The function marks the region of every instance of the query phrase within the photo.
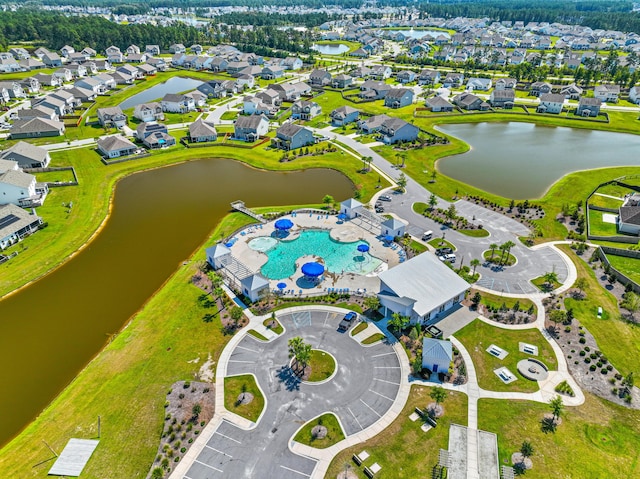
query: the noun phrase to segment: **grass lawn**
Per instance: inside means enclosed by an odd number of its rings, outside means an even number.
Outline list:
[[[61,171],[54,171],[37,173],[35,174],[37,182],[65,182],[74,181],[74,176],[72,170],[63,170]]]
[[[624,375],[631,371],[638,373],[640,369],[640,328],[621,320],[615,297],[599,285],[594,273],[589,266],[585,263],[566,245],[558,246],[572,259],[576,266],[579,278],[585,278],[588,284],[584,291],[586,295],[584,300],[578,301],[571,298],[565,299],[565,308],[573,308],[575,316],[595,338],[599,348],[616,368]],[[602,307],[603,311],[602,319],[597,318],[597,307]]]
[[[330,377],[334,372],[336,368],[336,363],[333,357],[329,354],[321,350],[313,349],[311,352],[310,359],[307,365],[311,368],[311,372],[307,381],[310,382],[320,382]]]
[[[249,374],[244,375],[228,377],[224,377],[224,405],[227,410],[246,418],[253,422],[257,421],[264,408],[265,403],[265,399],[257,385],[254,376]],[[244,391],[253,394],[253,400],[248,404],[239,404],[239,397]]]
[[[368,324],[365,322],[360,322],[356,327],[351,330],[351,336],[354,336],[363,331],[367,328]]]
[[[238,116],[238,112],[236,111],[226,111],[222,114],[221,119],[222,120],[235,120]]]
[[[388,476],[397,479],[409,479],[431,477],[431,471],[438,461],[439,449],[448,449],[448,439],[449,427],[451,423],[467,425],[467,398],[465,394],[448,391],[446,400],[442,404],[446,413],[438,421],[438,427],[425,433],[421,429],[421,421],[410,422],[409,416],[416,407],[423,409],[433,401],[429,395],[431,388],[413,385],[408,400],[401,413],[384,431],[366,442],[353,446],[338,454],[333,460],[325,477],[334,479],[343,469],[345,463],[351,463],[353,472],[360,478],[366,478],[361,468],[356,467],[351,459],[352,455],[365,450],[372,456],[363,464],[370,467],[375,461],[379,463],[384,471],[388,471]]]
[[[633,191],[625,187],[615,183],[611,183],[598,188],[597,193],[599,193],[617,197],[622,198],[629,193],[633,193]],[[592,200],[599,195],[593,195],[591,199]]]
[[[498,250],[490,251],[492,250],[487,250],[483,252],[483,258],[487,261],[491,263],[504,265],[506,266],[510,266],[516,263],[516,257],[509,253],[506,258],[503,257],[503,253]]]
[[[497,328],[477,319],[453,335],[463,343],[471,356],[476,370],[480,387],[488,390],[503,391],[536,392],[539,388],[537,382],[531,381],[520,375],[517,370],[518,361],[532,356],[519,351],[519,342],[525,342],[538,347],[539,354],[536,358],[545,363],[550,370],[554,370],[558,364],[552,348],[537,329],[519,330],[508,330]],[[510,384],[504,384],[493,371],[503,365],[519,378]],[[502,361],[486,351],[492,343],[510,353]]]
[[[541,479],[572,478],[639,477],[640,471],[637,450],[637,443],[640,436],[640,411],[623,408],[586,393],[586,403],[579,407],[566,408],[563,422],[554,433],[542,433],[539,420],[549,411],[549,405],[525,401],[484,399],[478,401],[478,428],[497,433],[500,464],[507,464],[512,453],[518,451],[524,440],[530,441],[534,449],[533,469],[525,475]]]
[[[362,344],[369,345],[369,344],[373,344],[384,339],[385,339],[386,336],[382,333],[376,333],[366,338],[362,341]]]
[[[513,308],[517,302],[520,306],[519,310],[527,310],[533,306],[534,316],[537,314],[537,307],[530,299],[524,298],[519,298],[505,297],[481,291],[480,293],[482,298],[480,303],[491,308],[499,308],[504,304],[509,309],[513,309]],[[475,290],[472,290],[469,297],[473,297]]]
[[[278,320],[274,318],[273,319],[269,318],[269,319],[264,320],[263,325],[268,328],[275,333],[279,335],[280,334],[284,331],[284,329]],[[271,327],[271,323],[275,322],[275,326]]]
[[[589,224],[589,230],[591,235],[600,236],[615,236],[617,233],[617,225],[614,223],[610,223],[604,222],[603,217],[604,214],[608,214],[601,211],[595,210],[590,209],[588,214]]]
[[[457,230],[458,232],[470,237],[485,237],[489,236],[489,232],[487,230],[483,229],[460,229],[462,230]]]
[[[427,243],[435,248],[439,248],[446,247],[450,248],[454,251],[458,250],[457,249],[454,244],[445,239],[439,238],[434,238],[430,240]]]
[[[417,241],[413,240],[412,239],[409,245],[409,248],[416,252],[418,254],[420,254],[426,251],[427,251],[427,247],[423,244]]]
[[[264,341],[268,341],[268,339],[263,335],[257,331],[253,329],[252,329],[248,331],[248,334],[254,337],[259,340]]]
[[[309,422],[298,432],[294,438],[294,441],[319,449],[323,449],[332,446],[345,438],[345,435],[340,425],[336,416],[332,413],[327,413]],[[324,426],[327,430],[327,435],[323,438],[315,438],[312,433],[312,429],[319,425]]]
[[[42,443],[43,439],[59,452],[71,437],[93,437],[97,434],[96,418],[99,414],[102,419],[102,436],[100,444],[83,472],[83,477],[100,479],[144,476],[156,454],[163,426],[166,392],[176,380],[192,380],[209,354],[214,362],[230,337],[224,335],[219,320],[203,320],[211,312],[197,299],[203,292],[189,283],[198,265],[193,261],[177,271],[157,294],[151,298],[134,318],[74,380],[24,431],[0,451],[0,477],[16,477],[16,472],[29,465],[30,477],[47,478],[47,464],[31,468],[52,455]],[[229,232],[249,223],[251,219],[237,212],[226,216],[209,237],[220,237],[221,232]],[[204,249],[208,243],[196,252],[195,258],[204,258]],[[197,365],[192,361],[199,358]]]
[[[606,255],[609,261],[613,267],[633,280],[638,283],[640,283],[640,260],[633,258],[614,255]]]
[[[560,287],[563,284],[557,281],[554,281],[549,284],[544,276],[540,276],[531,280],[532,284],[537,287],[540,291],[547,292],[554,290]]]
[[[592,205],[607,208],[617,209],[621,206],[623,201],[621,200],[595,194],[590,197],[589,204]]]

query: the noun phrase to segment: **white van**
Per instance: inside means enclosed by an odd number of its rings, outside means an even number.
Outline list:
[[[430,240],[432,238],[433,234],[434,233],[430,230],[425,232],[424,232],[421,239],[424,241]]]

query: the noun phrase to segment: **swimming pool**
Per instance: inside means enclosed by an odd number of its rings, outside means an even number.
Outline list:
[[[278,244],[278,239],[268,236],[263,236],[261,237],[257,237],[249,241],[248,246],[253,250],[265,253],[274,247]]]
[[[359,241],[348,243],[339,242],[332,239],[328,230],[304,230],[296,239],[289,241],[280,241],[273,247],[264,251],[269,260],[262,266],[261,273],[267,278],[277,280],[288,278],[294,274],[296,269],[295,263],[298,258],[308,255],[315,255],[322,258],[328,271],[339,274],[348,272],[358,274],[368,274],[375,270],[383,261],[367,253],[357,252],[358,244],[369,244],[364,241]]]

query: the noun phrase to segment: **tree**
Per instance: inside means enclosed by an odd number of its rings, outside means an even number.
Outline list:
[[[630,312],[632,316],[640,309],[640,296],[631,291],[623,293],[623,301],[621,302],[621,306],[626,309]]]
[[[624,378],[623,383],[624,385],[630,388],[632,388],[634,385],[635,380],[634,379],[634,374],[635,373],[631,372]]]
[[[544,274],[543,277],[544,278],[547,289],[553,289],[554,285],[554,284],[558,282],[558,276],[556,272],[555,271],[551,271]]]
[[[241,307],[239,306],[235,306],[231,309],[230,313],[231,319],[235,322],[233,323],[237,326],[239,322],[243,315],[243,311]]]
[[[312,349],[311,345],[307,343],[303,343],[300,349],[297,354],[296,359],[302,366],[302,371],[304,371],[307,365],[311,358],[311,353]]]
[[[452,202],[446,211],[445,215],[450,222],[453,222],[455,218],[456,220],[457,215],[457,211],[455,206]]]
[[[377,296],[367,296],[364,300],[364,306],[368,309],[372,311],[377,311],[380,307],[380,302]]]
[[[562,310],[554,309],[549,314],[549,320],[556,324],[556,325],[562,323],[566,321],[566,312]],[[557,325],[556,328],[557,330]]]
[[[489,246],[491,253],[491,257],[493,258],[495,250],[499,247],[498,246],[496,243],[491,243]]]
[[[333,196],[327,194],[327,195],[324,196],[322,201],[327,207],[328,208],[335,203],[335,200]]]
[[[549,403],[553,416],[553,421],[556,422],[560,417],[564,410],[564,406],[562,398],[557,395],[552,399],[551,399]]]
[[[429,198],[429,199],[428,203],[431,211],[437,206],[438,201],[436,196],[434,195],[436,194],[431,194]]]
[[[505,243],[504,244],[505,249],[507,257],[507,259],[510,252],[510,251],[515,245],[516,244],[512,241],[510,240]]]
[[[402,172],[398,178],[397,178],[396,182],[401,190],[404,191],[408,181],[406,175],[403,173]]]
[[[521,444],[520,452],[523,458],[523,460],[533,455],[534,451],[534,449],[532,445],[529,441],[523,441],[522,446]]]
[[[470,264],[473,268],[472,276],[474,276],[475,275],[477,266],[480,265],[480,260],[476,258],[475,258],[470,261]]]
[[[430,397],[436,402],[436,405],[438,405],[446,400],[447,394],[443,387],[437,386],[432,389],[430,393]]]
[[[476,291],[476,292],[472,298],[472,304],[475,310],[476,309],[477,309],[482,299],[480,292]]]
[[[580,277],[575,281],[574,285],[578,290],[581,296],[584,294],[584,290],[586,289],[588,285],[588,281],[584,277]]]
[[[303,372],[310,359],[311,353],[311,345],[307,343],[300,337],[292,337],[288,342],[289,357],[294,359],[297,365],[302,365],[302,370]]]
[[[393,313],[391,318],[388,322],[389,326],[393,329],[399,332],[406,327],[409,322],[409,317],[402,315],[398,313]]]

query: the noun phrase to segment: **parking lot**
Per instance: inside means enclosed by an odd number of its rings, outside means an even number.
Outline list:
[[[245,336],[232,352],[227,365],[227,376],[253,373],[266,396],[267,404],[264,414],[254,429],[245,431],[223,420],[184,477],[188,479],[208,479],[228,477],[241,478],[310,478],[316,465],[315,460],[293,454],[288,447],[290,439],[303,424],[329,410],[337,415],[347,436],[361,431],[376,422],[391,407],[400,387],[401,373],[399,359],[390,345],[382,343],[367,347],[360,346],[347,332],[338,332],[338,326],[347,311],[340,313],[318,309],[278,315],[278,319],[286,330],[281,337],[269,343],[261,342],[249,335]],[[313,347],[330,353],[337,359],[337,374],[326,384],[303,384],[290,374],[287,342],[293,336],[300,336]]]

